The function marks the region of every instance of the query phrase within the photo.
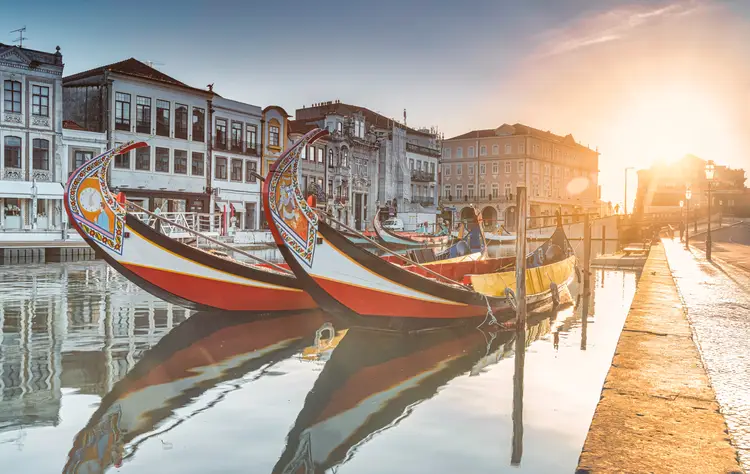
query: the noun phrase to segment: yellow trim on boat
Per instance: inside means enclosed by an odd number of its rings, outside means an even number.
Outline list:
[[[576,256],[572,256],[562,261],[526,270],[526,289],[527,295],[539,294],[549,290],[552,282],[558,285],[567,282],[574,272]],[[510,287],[515,293],[516,285],[515,270],[512,271],[478,275],[470,275],[471,282],[475,291],[490,296],[496,296],[501,297],[505,295],[505,289]]]

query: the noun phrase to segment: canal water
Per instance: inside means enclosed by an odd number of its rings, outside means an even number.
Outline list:
[[[591,278],[593,294],[556,313],[534,317],[520,347],[526,346],[522,385],[514,385],[516,332],[470,329],[410,336],[389,335],[336,326],[323,312],[315,311],[262,320],[190,312],[151,297],[99,261],[0,268],[0,472],[58,473],[127,472],[134,473],[239,472],[437,473],[574,472],[636,285],[636,273],[596,270]]]

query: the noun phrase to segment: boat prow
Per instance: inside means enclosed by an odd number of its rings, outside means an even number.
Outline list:
[[[301,288],[297,280],[291,272],[265,265],[256,265],[217,255],[189,246],[170,238],[128,212],[107,187],[107,171],[114,156],[145,146],[144,142],[131,142],[114,148],[85,163],[72,174],[66,186],[64,201],[70,221],[89,245],[123,276],[150,293],[172,303],[194,310],[248,312],[259,313],[308,309],[317,305]]]

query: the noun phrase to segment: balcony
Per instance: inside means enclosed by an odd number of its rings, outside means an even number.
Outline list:
[[[413,203],[417,203],[423,206],[424,207],[429,207],[436,206],[436,204],[433,197],[412,197],[411,202]]]
[[[435,182],[435,174],[436,173],[432,172],[413,169],[411,171],[411,181],[418,182]]]
[[[452,203],[478,203],[485,202],[497,204],[507,204],[516,202],[512,194],[508,196],[500,195],[494,198],[491,194],[484,197],[479,197],[478,195],[470,196],[466,195],[460,196],[456,196],[450,195],[446,197],[445,196],[440,198],[441,202]]]
[[[406,143],[406,151],[437,158],[440,158],[441,154],[440,149],[431,148],[410,143]]]

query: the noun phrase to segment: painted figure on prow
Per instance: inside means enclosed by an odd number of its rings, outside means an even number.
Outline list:
[[[96,225],[102,229],[112,232],[110,224],[110,219],[108,215],[103,201],[100,201],[100,211],[97,217],[96,221]]]

